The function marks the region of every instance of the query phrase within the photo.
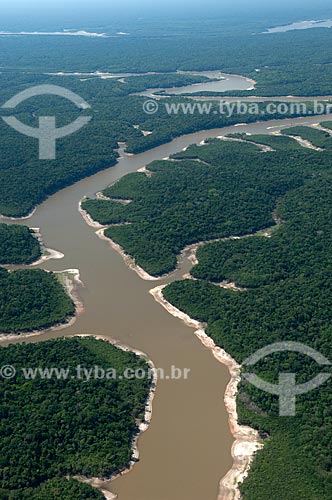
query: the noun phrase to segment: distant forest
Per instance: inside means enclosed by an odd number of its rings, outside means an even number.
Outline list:
[[[168,27],[153,22],[143,33],[132,33],[131,36],[100,39],[89,39],[82,37],[49,37],[46,45],[42,37],[0,37],[0,65],[9,71],[54,72],[64,71],[69,72],[81,71],[86,72],[100,71],[137,73],[154,71],[163,72],[172,72],[178,70],[221,70],[227,73],[242,74],[255,79],[258,85],[254,95],[274,96],[279,95],[331,95],[332,70],[329,63],[332,56],[332,33],[330,29],[312,29],[265,35],[260,34],[273,22],[272,18],[265,22],[245,19],[240,16],[229,21],[226,17],[208,21],[204,27],[198,23],[194,24],[189,20],[183,24],[174,22]]]
[[[257,116],[234,115],[228,119],[218,113],[169,116],[162,106],[157,114],[150,116],[144,113],[142,107],[145,99],[131,94],[153,87],[176,86],[205,81],[204,77],[173,73],[179,70],[221,70],[227,73],[241,74],[257,81],[254,95],[273,96],[287,95],[322,96],[331,94],[332,69],[329,63],[332,56],[332,31],[328,29],[316,29],[269,35],[260,34],[267,26],[263,19],[246,20],[242,17],[232,20],[232,30],[227,20],[211,20],[197,33],[197,22],[191,21],[185,27],[179,22],[173,23],[171,28],[153,23],[133,27],[133,34],[123,37],[92,39],[81,37],[45,37],[21,37],[0,37],[0,99],[2,104],[18,92],[30,86],[46,83],[60,85],[75,91],[91,104],[93,121],[79,132],[58,142],[56,161],[38,161],[38,141],[19,134],[0,121],[0,135],[6,139],[0,143],[0,214],[17,217],[27,214],[47,197],[62,188],[115,164],[117,157],[116,149],[119,141],[126,142],[128,152],[138,153],[170,141],[180,135],[242,122],[257,121]],[[26,123],[37,126],[38,116],[56,115],[58,127],[77,117],[77,109],[63,99],[38,98],[22,103],[13,114]],[[128,72],[134,75],[119,79],[102,79],[91,76],[54,76],[45,73],[60,72],[91,72],[95,71]],[[254,92],[234,91],[235,96],[249,95]],[[171,102],[187,102],[184,97],[173,97]],[[143,72],[159,72],[163,74],[136,75]],[[285,118],[291,115],[275,115],[274,119]],[[151,135],[144,135],[143,131],[150,131]]]
[[[168,142],[181,135],[235,124],[239,122],[257,122],[257,115],[248,113],[244,115],[235,113],[229,118],[224,114],[220,114],[218,101],[213,103],[211,113],[205,114],[169,114],[164,106],[160,106],[158,112],[153,115],[146,114],[143,109],[144,97],[129,95],[133,92],[143,90],[150,86],[187,84],[198,79],[185,75],[157,75],[126,78],[126,83],[122,83],[117,80],[104,80],[96,78],[89,78],[82,81],[76,77],[55,77],[44,75],[37,75],[6,73],[0,75],[3,101],[30,85],[45,84],[61,85],[79,94],[92,106],[91,110],[79,111],[72,104],[62,98],[45,96],[30,99],[21,105],[11,113],[23,122],[35,127],[39,116],[57,116],[57,127],[67,124],[76,119],[78,114],[92,116],[90,124],[74,134],[57,141],[57,160],[38,160],[38,140],[20,134],[12,129],[4,122],[0,120],[0,134],[7,139],[0,143],[0,214],[12,217],[27,215],[38,204],[57,191],[87,176],[114,165],[118,157],[118,142],[126,142],[126,152],[139,153]],[[184,97],[173,97],[171,102],[178,103],[188,102]],[[276,119],[294,115],[276,114],[272,117]],[[259,119],[268,120],[270,115],[260,115]],[[143,131],[152,132],[148,136]],[[262,103],[260,113],[265,107]]]

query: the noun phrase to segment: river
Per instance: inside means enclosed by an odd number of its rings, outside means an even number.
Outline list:
[[[194,76],[204,76],[210,79],[211,81],[178,87],[166,88],[153,88],[133,94],[152,98],[157,94],[164,92],[166,96],[168,94],[173,95],[192,94],[202,92],[216,92],[220,93],[228,91],[238,91],[253,90],[255,82],[240,75],[227,74],[217,70],[215,71],[205,71],[196,72],[192,71],[184,72],[178,71],[177,74],[186,74]]]
[[[300,21],[296,22],[286,25],[269,28],[266,32],[262,33],[264,34],[282,33],[295,30],[302,30],[316,28],[332,28],[332,19],[327,19],[325,20],[316,20]]]
[[[149,290],[159,284],[168,281],[149,282],[141,280],[137,274],[128,268],[119,254],[112,250],[108,242],[98,239],[93,229],[86,224],[78,211],[78,203],[85,195],[92,196],[127,173],[133,172],[154,160],[164,158],[194,143],[198,143],[207,138],[234,132],[266,133],[274,127],[318,122],[316,117],[278,122],[274,121],[201,132],[181,137],[170,143],[141,154],[121,158],[117,165],[84,180],[55,194],[38,207],[31,219],[18,223],[40,228],[47,247],[61,251],[66,256],[61,260],[49,261],[41,267],[51,270],[78,268],[85,286],[79,290],[85,309],[74,325],[62,331],[46,333],[38,337],[33,335],[24,341],[38,341],[81,333],[109,336],[146,353],[156,365],[169,371],[171,365],[191,369],[189,379],[177,381],[159,381],[154,402],[152,424],[139,440],[140,460],[131,472],[106,485],[106,489],[118,494],[120,500],[216,500],[218,493],[218,482],[232,466],[231,450],[232,440],[223,399],[229,376],[227,369],[215,360],[210,351],[203,346],[190,328],[167,313],[149,294]],[[178,278],[191,267],[185,260],[181,270],[167,280]],[[19,338],[12,342],[22,342]]]

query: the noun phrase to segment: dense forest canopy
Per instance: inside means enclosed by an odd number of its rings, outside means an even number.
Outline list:
[[[17,270],[10,272],[5,269],[0,267],[0,333],[18,333],[26,331],[41,330],[68,321],[75,313],[75,305],[56,275],[39,269],[34,270],[30,269],[21,270]]]
[[[0,264],[29,264],[37,260],[41,255],[40,245],[34,231],[25,226],[13,225],[9,225],[0,223]]]
[[[57,141],[57,161],[38,160],[38,144],[36,139],[22,136],[0,121],[0,133],[6,140],[0,143],[0,214],[16,217],[26,215],[47,197],[58,190],[100,170],[115,164],[117,157],[116,149],[119,141],[127,142],[127,152],[138,153],[167,142],[180,135],[242,122],[258,121],[256,116],[234,114],[230,119],[217,113],[186,115],[181,114],[169,116],[161,105],[159,112],[151,117],[143,112],[144,97],[130,95],[151,88],[179,86],[204,81],[204,77],[175,73],[180,71],[220,70],[227,73],[241,74],[256,81],[255,95],[273,96],[288,95],[318,96],[331,94],[330,54],[332,31],[328,29],[308,30],[269,35],[260,34],[267,28],[265,19],[254,15],[248,18],[232,16],[231,23],[224,18],[200,20],[189,17],[187,21],[176,20],[170,26],[150,20],[132,24],[128,36],[113,36],[109,38],[14,36],[0,36],[0,72],[1,104],[20,91],[37,84],[58,84],[76,92],[92,105],[92,119],[89,125],[70,137]],[[14,115],[24,122],[35,126],[39,116],[57,116],[57,127],[77,117],[77,111],[63,99],[29,100],[14,110]],[[52,72],[83,72],[92,73],[96,71],[131,73],[124,78],[102,79],[92,75],[54,76]],[[287,18],[277,16],[268,22],[283,23]],[[254,91],[233,91],[237,95],[250,95]],[[169,102],[188,102],[182,97],[176,97]],[[273,118],[285,118],[292,115],[274,115]],[[139,77],[136,73],[150,73]],[[269,115],[258,118],[267,120]],[[152,132],[146,136],[143,131]]]
[[[253,136],[250,134],[243,134],[240,133],[236,134],[229,134],[228,137],[236,139],[244,140],[249,143],[251,142],[262,145],[267,146],[275,150],[282,150],[284,151],[288,149],[293,150],[303,151],[302,147],[293,137],[283,136],[279,136],[263,134],[257,134]],[[288,129],[286,129],[285,133],[288,134]]]
[[[194,146],[166,161],[149,164],[150,177],[142,173],[128,175],[103,193],[114,200],[85,200],[84,207],[94,219],[107,226],[106,236],[116,241],[148,272],[155,276],[174,270],[179,253],[187,244],[246,235],[244,239],[211,242],[198,250],[199,264],[192,269],[192,279],[173,283],[164,290],[165,299],[191,316],[207,324],[207,334],[239,362],[259,348],[276,341],[291,340],[306,343],[331,359],[332,283],[331,251],[332,139],[327,132],[302,126],[286,130],[283,136],[232,136],[247,143],[212,140],[202,147]],[[54,192],[116,163],[118,142],[125,142],[128,153],[139,153],[187,133],[239,123],[270,119],[271,116],[202,114],[168,116],[163,105],[153,117],[143,112],[144,98],[133,94],[151,88],[185,85],[205,81],[204,77],[176,74],[180,70],[216,70],[243,75],[256,81],[255,90],[227,92],[223,95],[290,96],[331,96],[332,29],[317,29],[266,35],[261,33],[271,25],[290,21],[285,18],[247,18],[242,15],[239,19],[181,20],[165,27],[165,22],[135,23],[129,36],[105,38],[61,37],[0,37],[0,67],[1,105],[18,92],[37,84],[58,84],[77,92],[92,106],[91,111],[79,111],[65,101],[45,98],[31,99],[9,113],[35,127],[40,116],[57,116],[57,127],[70,122],[79,115],[93,115],[89,126],[58,142],[56,161],[38,160],[38,141],[19,134],[0,121],[0,214],[15,217],[25,215]],[[0,363],[17,367],[16,379],[0,381],[0,500],[101,500],[101,493],[66,476],[82,475],[108,477],[127,466],[131,458],[131,445],[144,411],[150,380],[97,380],[84,384],[77,380],[23,380],[20,369],[24,366],[112,365],[121,371],[124,367],[146,367],[145,361],[94,339],[72,339],[0,348]],[[332,483],[331,434],[332,424],[331,396],[329,383],[297,399],[297,417],[278,417],[278,399],[243,383],[237,400],[241,423],[257,427],[265,441],[264,449],[256,455],[250,476],[241,487],[242,500],[269,500],[277,495],[284,500],[331,500]],[[0,267],[0,332],[7,333],[41,329],[69,320],[76,308],[55,275],[41,270],[18,270],[11,273]],[[32,263],[41,253],[29,229],[0,225],[0,263]],[[279,355],[258,364],[257,373],[274,383],[280,371],[296,373],[297,380],[308,381],[318,371],[313,364],[296,355]],[[133,72],[133,76],[104,80],[93,75],[55,76],[50,72]],[[293,136],[300,136],[323,151],[303,149]],[[242,291],[226,290],[220,284],[233,281]],[[183,97],[172,97],[167,102],[180,103],[189,102]],[[263,152],[254,143],[268,145],[275,151]],[[269,238],[255,232],[268,229]],[[332,131],[332,121],[321,124]],[[125,206],[114,199],[132,201]],[[276,114],[275,119],[291,116]]]
[[[138,422],[144,418],[144,410],[151,383],[148,373],[148,366],[145,360],[132,353],[123,351],[106,342],[87,337],[55,340],[34,344],[13,345],[0,349],[0,364],[14,366],[17,374],[13,379],[0,381],[0,410],[1,414],[0,431],[0,500],[101,500],[104,495],[88,486],[73,480],[68,481],[65,477],[80,475],[90,477],[110,477],[113,473],[128,467],[132,454],[131,448],[133,437],[138,433]],[[106,370],[114,370],[116,374],[124,374],[126,369],[145,370],[146,378],[92,379],[88,382],[75,376],[78,365],[89,370],[97,366]],[[29,378],[22,371],[27,368],[41,370],[53,368],[69,370],[70,376],[49,379],[38,376]]]
[[[282,131],[283,134],[291,136],[296,136],[308,141],[314,146],[318,148],[327,149],[332,149],[331,134],[327,132],[311,127],[299,126],[295,126],[297,127],[292,127]]]
[[[0,65],[8,71],[57,72],[61,71],[70,72],[76,71],[87,72],[102,71],[139,73],[152,71],[169,72],[179,70],[221,70],[227,73],[243,74],[254,78],[257,82],[257,89],[254,95],[318,95],[331,95],[331,69],[328,63],[331,58],[331,30],[327,28],[295,31],[265,35],[260,34],[274,22],[272,18],[264,23],[241,18],[241,25],[235,16],[231,23],[221,17],[216,20],[204,20],[204,30],[201,25],[195,25],[190,18],[184,23],[173,22],[173,26],[162,26],[157,21],[145,27],[141,33],[135,33],[131,29],[131,35],[124,37],[87,39],[83,37],[48,37],[46,45],[42,37],[1,37],[0,42],[1,55]],[[137,22],[133,29],[137,29]]]
[[[0,500],[80,500],[104,500],[105,496],[99,491],[91,487],[76,480],[72,479],[55,478],[44,482],[41,485],[34,488],[27,488],[19,490],[14,490],[0,489]]]
[[[265,143],[280,144],[276,151],[263,153],[256,145],[220,140],[210,140],[206,146],[192,146],[185,151],[174,155],[170,160],[154,162],[148,166],[151,177],[143,173],[129,174],[103,192],[106,197],[133,200],[126,206],[115,201],[99,200],[85,200],[83,207],[93,218],[104,225],[111,225],[104,233],[123,247],[126,253],[135,258],[136,262],[151,274],[157,276],[171,271],[175,268],[178,255],[187,245],[202,241],[248,234],[274,225],[272,213],[279,198],[331,166],[331,154],[320,156],[318,152],[306,150],[291,139],[275,136],[265,139]],[[297,145],[290,149],[289,141]],[[282,149],[287,140],[287,150]]]
[[[152,173],[150,177],[143,173],[130,174],[103,192],[107,197],[130,200],[126,206],[110,200],[87,200],[84,207],[105,224],[131,223],[107,228],[106,235],[116,240],[151,274],[170,271],[176,263],[176,257],[186,244],[203,240],[219,240],[201,247],[196,254],[200,263],[191,270],[194,278],[175,282],[164,288],[164,297],[175,306],[192,317],[207,324],[207,334],[240,363],[257,350],[274,342],[287,341],[302,342],[331,359],[332,245],[331,219],[332,215],[332,158],[330,148],[332,138],[317,129],[304,127],[294,132],[314,142],[325,141],[321,151],[314,151],[299,145],[293,138],[291,128],[288,136],[235,136],[245,142],[211,140],[202,146],[193,146],[165,161],[151,163],[147,168]],[[240,489],[244,500],[270,500],[277,490],[284,500],[330,499],[332,490],[330,449],[332,421],[330,383],[297,398],[297,412],[295,417],[279,417],[278,399],[243,382],[238,397],[238,408],[241,422],[259,429],[265,445],[255,458],[251,473]],[[298,383],[310,380],[322,370],[301,354],[285,353],[270,357],[256,365],[255,372],[272,383],[278,383],[279,372],[295,372]],[[220,285],[233,281],[242,291],[229,290]],[[273,151],[263,152],[254,143],[270,145]],[[239,239],[228,237],[245,236]]]
[[[40,269],[18,269],[10,271],[0,266],[0,333],[19,333],[42,329],[66,322],[75,314],[75,305],[65,290],[63,280],[59,279],[59,275],[47,272]],[[27,265],[37,260],[41,255],[41,247],[35,231],[26,226],[10,225],[0,223],[0,264],[10,266],[23,264]]]
[[[79,116],[93,116],[89,124],[74,134],[57,141],[57,160],[38,160],[38,142],[35,138],[27,137],[17,132],[0,119],[0,133],[6,140],[0,142],[0,214],[13,217],[26,215],[38,204],[55,192],[83,178],[115,164],[118,157],[118,142],[126,142],[126,151],[132,153],[138,153],[168,142],[181,135],[195,132],[204,129],[211,129],[235,124],[239,122],[254,122],[258,120],[257,114],[241,114],[236,111],[229,117],[225,114],[220,114],[219,103],[213,101],[211,112],[187,114],[181,112],[170,114],[162,102],[157,113],[150,115],[144,112],[143,105],[147,98],[130,94],[152,86],[162,86],[166,84],[181,85],[202,79],[187,75],[151,75],[125,78],[124,83],[116,79],[85,78],[43,75],[8,73],[0,73],[1,98],[3,102],[29,86],[40,84],[60,85],[77,93],[91,105],[91,110],[80,111],[71,103],[59,97],[42,96],[31,98],[9,113],[6,109],[3,113],[13,115],[22,122],[34,127],[38,127],[38,117],[43,116],[56,116],[57,127],[69,124]],[[189,102],[184,97],[173,97],[169,103],[179,104]],[[268,120],[271,116],[262,114],[266,104],[260,104],[259,119]],[[274,119],[296,116],[290,109],[290,115],[278,114],[273,115]]]
[[[187,280],[169,285],[164,292],[166,299],[191,316],[208,323],[207,332],[215,341],[240,362],[260,348],[278,341],[296,341],[312,347],[331,358],[331,289],[332,285],[331,224],[332,171],[322,160],[325,155],[329,160],[331,154],[322,152],[316,162],[322,169],[321,173],[316,172],[303,185],[279,197],[276,205],[277,215],[282,224],[270,233],[270,238],[261,236],[211,243],[199,249],[197,255],[199,263],[191,272],[197,281]],[[284,500],[330,499],[332,490],[330,445],[332,416],[330,382],[317,389],[297,398],[297,413],[295,417],[278,417],[278,399],[247,384],[242,384],[238,400],[238,406],[241,422],[258,428],[265,438],[264,447],[256,456],[250,475],[241,487],[243,500],[267,500],[275,497],[276,490]],[[277,383],[280,372],[295,372],[298,381],[306,382],[322,371],[301,355],[287,354],[270,356],[259,364],[256,373],[273,383]],[[236,292],[216,286],[221,282],[234,282],[244,290]],[[250,141],[262,141],[261,136],[251,136]],[[283,138],[273,138],[274,143]]]

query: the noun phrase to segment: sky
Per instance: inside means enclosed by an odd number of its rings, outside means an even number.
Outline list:
[[[329,12],[332,18],[332,9],[331,0],[272,0],[0,0],[0,30],[6,28],[6,24],[12,24],[16,22],[22,26],[30,24],[30,26],[37,21],[42,25],[42,20],[61,24],[61,19],[66,20],[74,26],[76,18],[78,25],[91,20],[94,25],[98,22],[102,23],[105,16],[116,19],[123,17],[128,18],[155,16],[159,13],[166,14],[170,17],[177,16],[181,17],[194,15],[198,12],[203,13],[205,17],[218,15],[237,14],[252,14],[264,16],[275,14],[288,14],[295,20],[301,20],[310,18],[316,18]]]
[[[303,0],[216,0],[177,0],[45,0],[1,0],[1,12],[11,11],[19,9],[24,9],[24,11],[34,11],[38,9],[44,12],[52,10],[67,10],[78,9],[78,11],[87,10],[107,9],[109,11],[124,11],[131,9],[138,11],[144,11],[150,9],[155,10],[165,10],[174,8],[187,9],[198,9],[205,10],[208,8],[214,8],[220,10],[224,8],[229,9],[243,8],[248,9],[259,8],[264,10],[275,9],[279,10],[293,8],[302,8],[306,5],[314,4],[314,8],[318,8],[322,6],[330,4],[330,0]]]

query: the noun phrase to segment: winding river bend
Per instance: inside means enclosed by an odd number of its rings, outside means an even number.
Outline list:
[[[39,206],[32,218],[21,223],[40,228],[47,247],[61,251],[66,256],[61,260],[47,262],[43,267],[52,270],[79,268],[84,287],[79,291],[86,311],[79,316],[75,324],[62,331],[46,333],[42,336],[31,336],[23,341],[39,341],[78,333],[109,336],[146,353],[158,367],[164,368],[168,373],[172,365],[191,369],[189,379],[177,381],[159,381],[153,408],[152,425],[139,440],[140,460],[131,472],[106,485],[106,489],[117,494],[120,500],[217,500],[219,481],[232,466],[231,450],[232,440],[223,399],[229,377],[228,370],[214,359],[212,355],[193,334],[193,330],[166,312],[149,294],[149,290],[167,279],[156,282],[145,282],[126,266],[121,256],[112,250],[108,242],[98,239],[93,229],[86,224],[78,211],[78,202],[85,196],[92,196],[127,173],[135,171],[154,160],[166,157],[204,139],[227,133],[243,131],[254,133],[264,133],[297,123],[303,124],[318,123],[318,117],[268,122],[201,132],[179,138],[168,144],[136,156],[123,156],[116,166],[95,175],[57,193]],[[167,280],[179,278],[191,267],[185,260],[180,270]],[[22,342],[19,338],[11,342]]]

